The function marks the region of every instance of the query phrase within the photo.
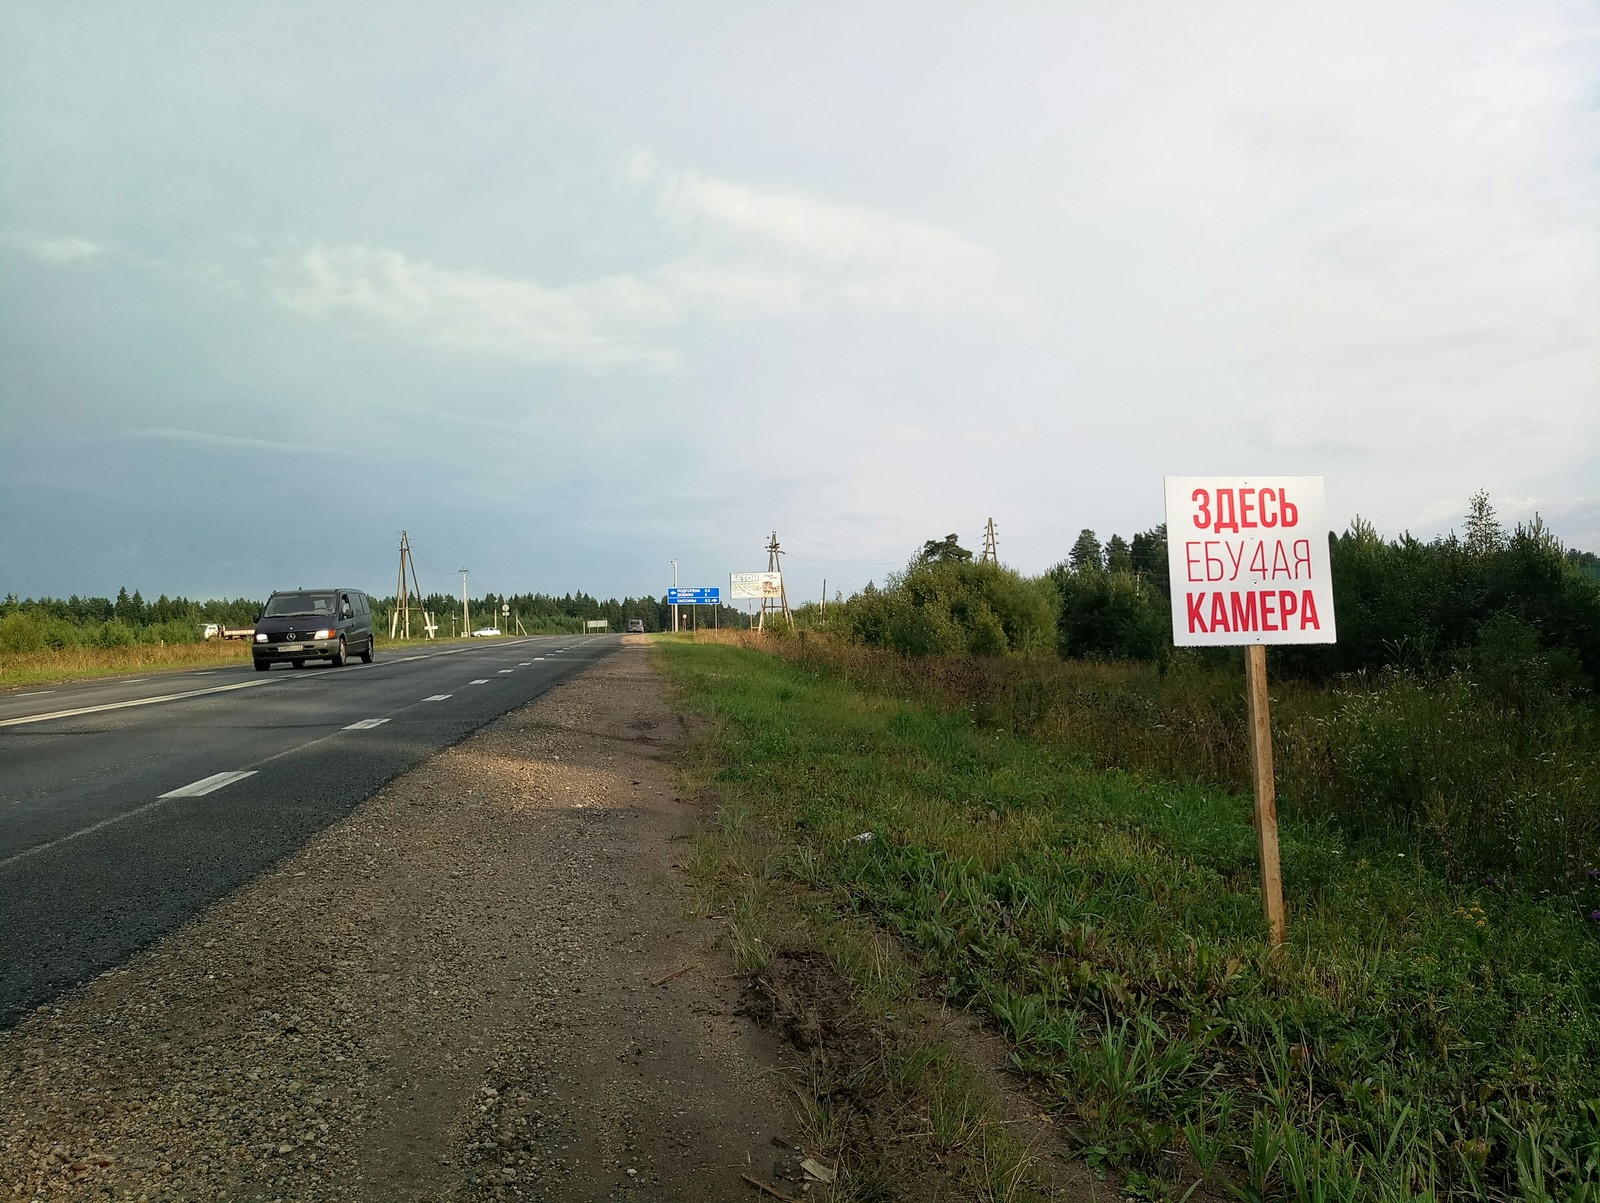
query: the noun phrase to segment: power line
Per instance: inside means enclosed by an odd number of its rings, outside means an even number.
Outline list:
[[[844,559],[809,557],[797,555],[791,552],[783,553],[791,559],[798,562],[822,564],[854,564],[861,565],[894,564],[904,563],[910,555],[915,554],[915,550],[909,550],[906,555],[891,558],[877,559]]]

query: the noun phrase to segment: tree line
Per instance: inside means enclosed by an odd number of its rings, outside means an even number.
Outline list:
[[[252,626],[265,601],[249,598],[197,600],[163,594],[151,602],[122,586],[114,597],[88,596],[21,598],[13,591],[0,600],[0,653],[31,652],[70,647],[111,647],[141,644],[199,642],[207,624],[232,627]],[[560,595],[544,593],[486,593],[467,602],[473,627],[513,625],[502,621],[503,604],[532,632],[580,631],[585,620],[607,619],[612,631],[624,630],[628,619],[641,619],[647,631],[671,630],[671,608],[664,597],[632,597],[601,599],[582,591]],[[426,609],[446,634],[460,624],[461,598],[437,592],[409,600],[413,610]],[[696,622],[702,627],[743,625],[744,614],[728,606],[680,607],[681,624]],[[375,625],[386,635],[397,598],[372,596]],[[421,636],[420,620],[413,618],[412,636]]]
[[[580,629],[584,621],[606,619],[612,631],[623,630],[630,619],[641,619],[647,631],[671,630],[671,608],[664,597],[632,597],[603,599],[581,592],[558,595],[543,593],[486,593],[477,599],[468,598],[468,610],[473,626],[501,625],[503,605],[529,629]],[[742,625],[743,615],[729,606],[680,607],[680,625],[687,625],[693,617],[701,627]],[[461,597],[432,592],[421,599],[411,598],[409,604],[426,610],[448,630],[453,619],[460,620]],[[394,596],[373,599],[374,612],[381,616],[384,630],[388,630],[388,617],[398,603]],[[414,619],[412,628],[414,636],[418,628]]]
[[[1600,556],[1565,548],[1538,517],[1507,530],[1484,492],[1470,499],[1464,530],[1424,541],[1408,533],[1388,540],[1358,516],[1345,531],[1328,533],[1340,640],[1334,644],[1273,648],[1274,672],[1322,683],[1346,674],[1397,671],[1430,678],[1466,671],[1484,687],[1512,701],[1530,701],[1543,695],[1600,694]],[[1067,659],[1146,660],[1165,666],[1174,655],[1166,528],[1162,526],[1102,541],[1092,529],[1082,530],[1061,562],[1033,579],[995,564],[977,562],[953,535],[929,541],[904,571],[856,595],[833,616],[853,639],[910,654],[1036,652],[1048,648]],[[1228,663],[1229,649],[1184,650],[1202,662]]]

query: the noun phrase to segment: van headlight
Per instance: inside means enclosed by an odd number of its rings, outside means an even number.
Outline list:
[[[337,633],[334,629],[322,629],[315,633],[314,638],[318,640],[326,640],[335,637]]]
[[[263,643],[268,641],[268,636],[264,633],[257,632],[254,637],[256,643]]]

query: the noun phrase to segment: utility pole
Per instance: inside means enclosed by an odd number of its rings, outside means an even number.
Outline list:
[[[774,530],[766,549],[769,555],[768,572],[778,573],[780,577],[780,596],[778,602],[763,596],[758,629],[764,630],[764,620],[769,609],[777,609],[786,621],[792,618],[787,598],[786,587],[781,578],[781,550]]]
[[[391,639],[400,634],[404,639],[410,640],[409,618],[411,606],[411,595],[414,595],[419,609],[424,599],[415,572],[414,557],[410,546],[407,532],[403,530],[400,537],[399,575],[396,595],[397,601],[395,610],[391,616]],[[432,622],[426,611],[422,611],[425,628],[431,628]],[[427,632],[432,638],[432,630]]]
[[[672,606],[672,629],[675,634],[679,631],[679,615],[678,606],[675,601]],[[671,561],[673,569],[673,585],[675,591],[678,586],[678,570],[677,559]]]
[[[406,566],[408,547],[407,533],[403,530],[400,537],[399,554],[399,566],[395,608],[391,615],[390,634],[391,639],[396,637],[397,632],[403,630],[405,639],[409,639],[409,608],[407,592],[408,584]]]
[[[468,605],[468,569],[464,567],[459,570],[462,577],[462,594],[463,616],[462,635],[470,634],[470,619]]]
[[[998,564],[997,533],[992,516],[987,522],[985,530],[983,551],[980,562]]]

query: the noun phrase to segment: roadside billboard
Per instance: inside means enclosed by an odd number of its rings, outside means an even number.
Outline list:
[[[1275,645],[1336,642],[1336,629],[1323,477],[1165,477],[1165,493],[1174,644],[1178,646]]]
[[[732,599],[758,599],[777,600],[782,598],[782,574],[778,572],[750,572],[746,573],[732,573],[730,577],[730,595]]]

